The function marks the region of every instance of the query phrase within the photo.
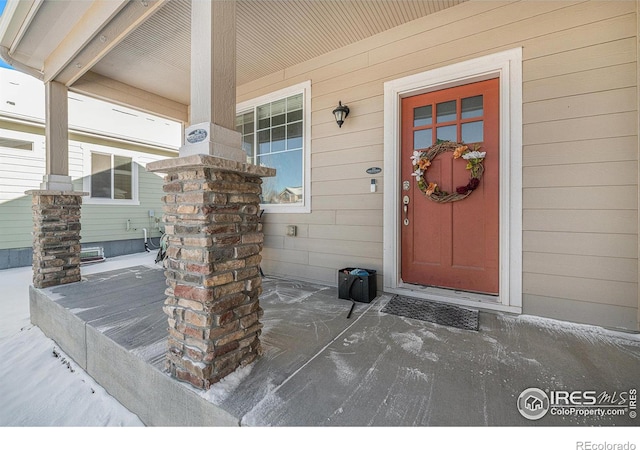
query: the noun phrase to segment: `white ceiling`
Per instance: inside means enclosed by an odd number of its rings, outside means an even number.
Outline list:
[[[168,0],[148,17],[141,18],[132,30],[126,29],[119,34],[124,37],[106,51],[91,53],[90,47],[97,48],[100,44],[95,41],[112,25],[117,30],[117,19],[144,5],[156,3],[156,0],[138,0],[126,2],[119,0],[84,1],[62,0],[20,0],[25,9],[27,3],[36,4],[35,13],[11,54],[15,59],[37,70],[46,69],[47,58],[52,54],[64,55],[64,49],[73,48],[73,32],[85,33],[87,47],[79,49],[75,60],[69,56],[66,68],[60,66],[63,81],[70,85],[76,82],[73,66],[82,67],[77,58],[91,54],[91,72],[185,105],[190,104],[190,0]],[[458,4],[466,0],[237,0],[237,81],[240,85],[353,43],[407,22]],[[86,20],[99,8],[107,18],[105,28],[93,30]]]
[[[240,85],[379,33],[385,30],[459,3],[462,0],[350,0],[346,1],[326,0],[239,0],[237,7],[237,83]],[[172,0],[132,33],[92,69],[96,73],[151,92],[184,104],[189,104],[190,48],[190,0]],[[141,73],[149,74],[148,78],[140,77]]]

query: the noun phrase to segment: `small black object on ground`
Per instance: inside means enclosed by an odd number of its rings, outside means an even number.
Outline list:
[[[349,268],[345,268],[338,271],[338,297],[341,299],[351,300],[352,304],[349,312],[347,318],[351,317],[355,306],[355,302],[359,302],[370,303],[376,296],[377,289],[376,280],[376,271],[371,269]]]

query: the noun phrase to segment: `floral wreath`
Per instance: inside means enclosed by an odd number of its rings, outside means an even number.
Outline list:
[[[483,161],[487,152],[481,152],[477,150],[482,147],[479,145],[474,146],[473,150],[463,143],[458,143],[447,141],[438,140],[435,145],[421,151],[414,151],[411,157],[414,171],[412,174],[416,179],[418,187],[429,199],[435,202],[442,203],[458,201],[466,198],[479,186],[484,170]],[[434,159],[440,154],[445,152],[453,152],[453,158],[458,159],[461,157],[467,161],[466,169],[470,171],[470,179],[467,185],[457,187],[455,193],[449,193],[440,189],[436,183],[427,181],[426,174],[428,169]]]

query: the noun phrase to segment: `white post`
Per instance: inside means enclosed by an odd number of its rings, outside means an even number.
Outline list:
[[[185,142],[180,151],[180,156],[187,156],[195,154],[206,154],[240,162],[246,162],[246,155],[242,149],[240,133],[235,131],[236,81],[236,9],[235,1],[222,1],[194,0],[192,4],[191,29],[191,95],[190,126],[185,129]]]
[[[64,191],[68,192],[73,190],[71,179],[69,175],[68,150],[68,93],[66,85],[53,81],[45,83],[45,127],[46,149],[46,168],[41,189],[52,191]]]

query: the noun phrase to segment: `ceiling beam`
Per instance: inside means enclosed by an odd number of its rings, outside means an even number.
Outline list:
[[[78,54],[119,11],[126,6],[127,0],[117,0],[115,1],[94,1],[88,10],[67,34],[65,38],[60,44],[46,59],[44,65],[44,82],[52,81]]]
[[[90,71],[86,74],[70,87],[70,91],[86,95],[98,99],[128,107],[151,114],[156,115],[188,124],[188,114],[189,110],[188,106],[149,92],[109,78]]]
[[[46,59],[44,68],[45,80],[52,79],[65,84],[69,87],[87,72],[143,22],[158,10],[168,0],[144,0],[134,1],[118,0],[104,1],[96,0],[85,16],[89,16],[88,20],[81,20],[57,49]]]

